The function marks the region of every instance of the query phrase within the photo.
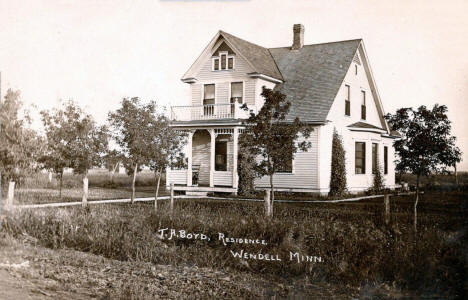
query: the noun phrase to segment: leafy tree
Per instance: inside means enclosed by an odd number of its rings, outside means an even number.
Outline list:
[[[347,189],[346,169],[345,160],[345,152],[341,136],[337,133],[336,129],[334,129],[332,141],[332,147],[331,168],[330,189],[329,196],[341,196],[345,194]]]
[[[257,176],[269,176],[270,180],[271,197],[272,205],[274,200],[274,192],[273,175],[279,171],[286,169],[293,159],[295,154],[298,150],[307,151],[312,144],[306,140],[310,137],[311,128],[297,118],[292,122],[285,120],[291,104],[282,93],[263,87],[261,95],[265,98],[265,102],[260,111],[256,114],[250,112],[249,118],[245,121],[246,129],[239,140],[240,146],[252,155],[257,158],[254,168]],[[303,141],[297,143],[297,141],[302,133]],[[247,106],[244,104],[243,109],[247,110]]]
[[[239,194],[246,196],[250,196],[255,192],[254,185],[254,180],[256,176],[255,169],[254,170],[255,164],[255,157],[250,152],[245,150],[242,146],[242,142],[240,139],[239,141],[238,167],[239,185],[238,184]],[[242,139],[244,135],[241,135],[241,140]]]
[[[185,158],[181,148],[185,145],[185,134],[175,130],[169,126],[169,121],[166,116],[155,111],[155,118],[147,126],[144,130],[148,130],[149,146],[148,150],[149,160],[148,164],[151,170],[154,172],[157,179],[157,183],[155,191],[155,210],[157,210],[157,201],[162,173],[167,167],[181,168],[185,167]]]
[[[122,158],[128,174],[133,175],[132,184],[132,189],[131,202],[134,203],[135,193],[135,184],[137,172],[140,171],[142,166],[150,163],[151,155],[150,151],[152,140],[150,136],[153,132],[147,128],[153,124],[156,114],[156,104],[153,100],[144,105],[137,96],[132,98],[124,98],[121,103],[121,107],[114,112],[108,113],[108,120],[113,132],[113,137],[119,147]]]
[[[379,159],[377,155],[377,163],[375,173],[373,177],[373,184],[371,190],[375,193],[377,194],[383,191],[384,189],[384,181],[382,169],[381,165],[379,163]]]
[[[451,122],[447,116],[447,106],[436,104],[431,110],[422,105],[416,110],[409,108],[402,108],[396,111],[395,115],[387,114],[386,118],[392,126],[392,129],[397,131],[401,134],[401,138],[394,141],[394,147],[398,157],[396,164],[397,171],[414,173],[417,177],[416,186],[416,195],[414,205],[414,229],[417,230],[417,206],[419,198],[419,187],[420,177],[429,175],[432,172],[439,172],[461,160],[461,152],[455,144],[456,138],[451,135]]]
[[[89,169],[93,167],[102,165],[104,154],[106,153],[108,145],[108,129],[104,126],[98,126],[91,115],[85,113],[74,101],[69,101],[62,104],[62,106],[51,111],[46,110],[41,111],[42,119],[47,139],[48,148],[46,153],[41,159],[41,161],[47,169],[53,170],[60,178],[60,196],[61,196],[63,173],[65,167],[73,168],[74,173],[83,174],[85,179],[87,179]]]
[[[38,166],[36,162],[37,157],[42,150],[43,141],[33,130],[27,127],[31,121],[27,112],[22,111],[23,104],[20,99],[20,92],[9,89],[4,97],[4,101],[0,101],[0,174],[8,181],[17,181],[24,177],[29,173],[36,170]]]
[[[104,164],[107,170],[109,170],[110,182],[113,183],[113,177],[118,168],[122,161],[122,158],[120,154],[117,150],[113,149],[114,150],[109,150],[104,157]]]

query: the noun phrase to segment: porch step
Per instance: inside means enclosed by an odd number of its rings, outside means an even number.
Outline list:
[[[207,196],[208,192],[204,191],[186,191],[186,195],[193,196]]]

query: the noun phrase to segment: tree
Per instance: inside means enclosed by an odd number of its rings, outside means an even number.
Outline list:
[[[341,136],[337,132],[334,128],[332,143],[331,173],[330,182],[330,189],[329,196],[341,196],[346,193],[347,185],[346,173],[345,156],[345,150],[344,150]]]
[[[155,174],[156,181],[155,198],[155,203],[154,207],[157,211],[157,201],[162,173],[167,167],[180,168],[185,167],[185,158],[181,148],[185,145],[185,134],[175,130],[169,126],[169,121],[166,116],[155,111],[155,117],[152,122],[148,124],[145,130],[148,130],[149,144],[148,152],[149,156],[149,167]]]
[[[119,147],[122,158],[128,174],[133,176],[132,183],[132,187],[131,202],[134,203],[135,193],[135,183],[137,173],[143,165],[147,165],[150,161],[151,155],[149,151],[152,141],[150,137],[151,131],[147,128],[152,125],[156,116],[156,104],[153,100],[144,105],[137,96],[132,98],[124,98],[121,103],[121,107],[114,112],[108,113],[108,120],[112,129],[114,139]]]
[[[75,173],[84,175],[84,180],[87,181],[88,171],[93,167],[102,165],[104,155],[107,151],[108,143],[108,129],[104,126],[98,126],[91,115],[85,113],[77,104],[72,101],[66,101],[62,106],[51,111],[46,110],[41,111],[42,119],[47,139],[48,148],[46,154],[40,159],[46,168],[52,170],[60,176],[60,198],[61,194],[63,173],[64,167],[72,168]]]
[[[120,154],[117,150],[113,149],[108,151],[108,152],[104,157],[104,163],[105,167],[109,170],[109,175],[110,182],[112,185],[114,175],[122,161],[122,158]]]
[[[244,123],[246,126],[246,131],[241,136],[239,140],[241,147],[258,159],[254,161],[254,167],[257,177],[269,176],[271,193],[271,201],[273,206],[274,196],[274,188],[273,177],[276,172],[287,169],[291,164],[295,154],[298,150],[307,151],[311,144],[308,140],[310,136],[311,128],[297,118],[292,121],[286,120],[286,117],[289,112],[291,103],[286,100],[286,96],[278,91],[274,91],[263,86],[261,95],[265,98],[265,102],[263,106],[257,114],[250,112],[250,116]],[[302,142],[297,142],[301,134],[303,138]],[[247,106],[244,104],[243,109],[248,110]]]
[[[0,101],[0,183],[3,177],[8,181],[18,181],[32,171],[35,171],[38,166],[36,162],[38,154],[43,150],[43,140],[37,135],[35,131],[27,127],[32,122],[27,112],[22,111],[23,104],[20,99],[20,92],[9,89],[4,97],[4,101]]]
[[[398,157],[396,164],[397,171],[406,172],[410,172],[416,175],[416,195],[414,205],[414,225],[415,233],[417,230],[417,206],[419,198],[419,184],[421,176],[426,176],[433,172],[443,171],[447,167],[453,165],[461,160],[461,152],[455,144],[456,138],[451,135],[451,122],[447,116],[447,106],[436,104],[431,110],[422,105],[416,110],[409,108],[402,108],[396,111],[394,115],[388,113],[385,117],[391,125],[393,130],[397,131],[401,134],[401,138],[394,141],[394,147]]]
[[[376,159],[377,160],[376,164],[376,168],[374,171],[372,190],[376,195],[384,190],[384,180],[382,172],[382,168],[379,162],[378,153]]]

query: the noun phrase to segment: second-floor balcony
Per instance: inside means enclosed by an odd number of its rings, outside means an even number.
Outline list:
[[[240,104],[236,103],[226,103],[224,104],[211,104],[191,106],[172,106],[171,109],[170,116],[172,121],[186,121],[203,120],[226,119],[244,119],[248,118],[249,114],[248,112],[240,108]],[[249,106],[249,110],[252,110],[254,108]]]

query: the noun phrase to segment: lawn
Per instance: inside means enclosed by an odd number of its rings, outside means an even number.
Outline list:
[[[450,299],[465,296],[463,287],[466,276],[466,239],[468,200],[467,194],[459,192],[442,193],[431,192],[423,195],[419,206],[418,233],[412,231],[412,196],[391,197],[391,221],[388,225],[383,222],[383,199],[375,199],[356,202],[302,204],[276,203],[274,217],[270,220],[263,218],[263,203],[193,199],[176,200],[174,215],[169,214],[167,201],[162,201],[158,212],[154,213],[151,203],[100,205],[91,206],[87,209],[76,207],[53,209],[24,210],[8,214],[4,231],[17,240],[26,234],[36,240],[38,245],[54,250],[69,249],[105,257],[116,261],[171,265],[176,267],[189,266],[209,268],[233,274],[244,274],[284,287],[279,296],[292,295],[300,289],[303,297],[313,296],[307,287],[316,284],[327,284],[346,287],[350,295],[359,291],[361,298],[400,294]],[[232,254],[242,251],[254,254],[269,254],[283,260],[261,260],[250,257],[240,259]],[[250,241],[265,240],[266,245],[259,243],[224,243],[219,240],[220,232],[226,237],[246,239]],[[186,237],[162,238],[158,229],[185,230]],[[298,257],[305,257],[305,261],[297,261],[296,256],[291,260],[291,253],[298,253]],[[195,238],[195,234],[203,234],[211,239]],[[192,237],[187,239],[187,233],[193,233]]]

